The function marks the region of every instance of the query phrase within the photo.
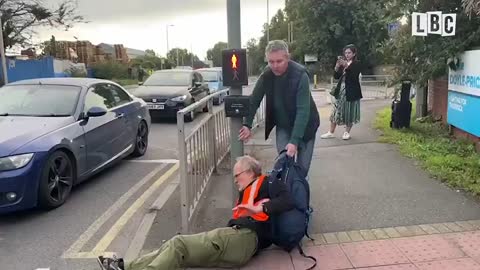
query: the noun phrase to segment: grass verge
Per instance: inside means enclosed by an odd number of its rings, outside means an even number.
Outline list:
[[[410,129],[403,129],[399,130],[390,128],[391,108],[389,107],[378,111],[374,124],[375,128],[379,129],[383,133],[379,141],[389,143],[398,145],[401,153],[420,162],[420,165],[434,177],[446,183],[452,187],[465,190],[480,195],[480,154],[476,152],[473,143],[462,139],[455,139],[449,135],[448,129],[440,124],[428,120],[422,123],[412,120]],[[414,111],[411,115],[415,115]]]

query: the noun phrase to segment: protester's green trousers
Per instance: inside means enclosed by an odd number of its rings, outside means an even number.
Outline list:
[[[255,254],[258,240],[255,232],[247,228],[238,229],[230,228],[220,228],[207,232],[190,235],[178,235],[163,244],[161,248],[138,258],[131,262],[127,263],[125,270],[164,270],[183,269],[189,267],[239,267],[245,265],[251,258]]]

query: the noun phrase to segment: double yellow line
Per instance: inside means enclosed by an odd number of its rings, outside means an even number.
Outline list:
[[[155,181],[124,213],[115,223],[110,229],[100,240],[96,245],[92,251],[88,252],[79,252],[83,245],[79,247],[74,244],[75,247],[72,251],[72,248],[68,251],[61,257],[65,258],[95,258],[98,256],[103,255],[110,256],[116,253],[112,252],[107,252],[106,250],[136,212],[144,205],[146,201],[160,186],[163,183],[169,178],[177,171],[179,167],[178,163],[177,163]],[[83,238],[83,234],[77,241],[81,240]],[[85,242],[89,239],[84,239],[80,242]]]

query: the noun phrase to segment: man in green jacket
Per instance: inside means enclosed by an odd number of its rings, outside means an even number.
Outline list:
[[[288,46],[283,40],[274,40],[269,42],[266,48],[266,55],[268,62],[268,66],[260,76],[250,97],[250,107],[251,113],[245,120],[244,125],[241,129],[239,135],[239,139],[246,142],[250,139],[252,135],[251,128],[255,114],[264,96],[266,99],[266,116],[265,139],[266,140],[274,127],[276,127],[276,146],[279,153],[286,148],[288,156],[293,156],[297,155],[297,162],[304,168],[306,173],[308,174],[313,153],[316,133],[320,124],[319,115],[316,105],[311,95],[309,84],[309,78],[306,68],[290,59]]]

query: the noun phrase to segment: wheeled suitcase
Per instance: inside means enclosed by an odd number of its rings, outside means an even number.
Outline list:
[[[410,120],[412,108],[412,104],[409,99],[410,93],[411,83],[408,81],[402,83],[401,94],[401,100],[393,99],[391,107],[392,111],[390,125],[391,128],[399,129],[402,128],[410,128]]]
[[[412,109],[412,103],[408,100],[403,102],[396,100],[394,100],[391,105],[392,111],[390,125],[391,128],[399,129],[402,128],[409,128],[410,126],[410,117]]]

